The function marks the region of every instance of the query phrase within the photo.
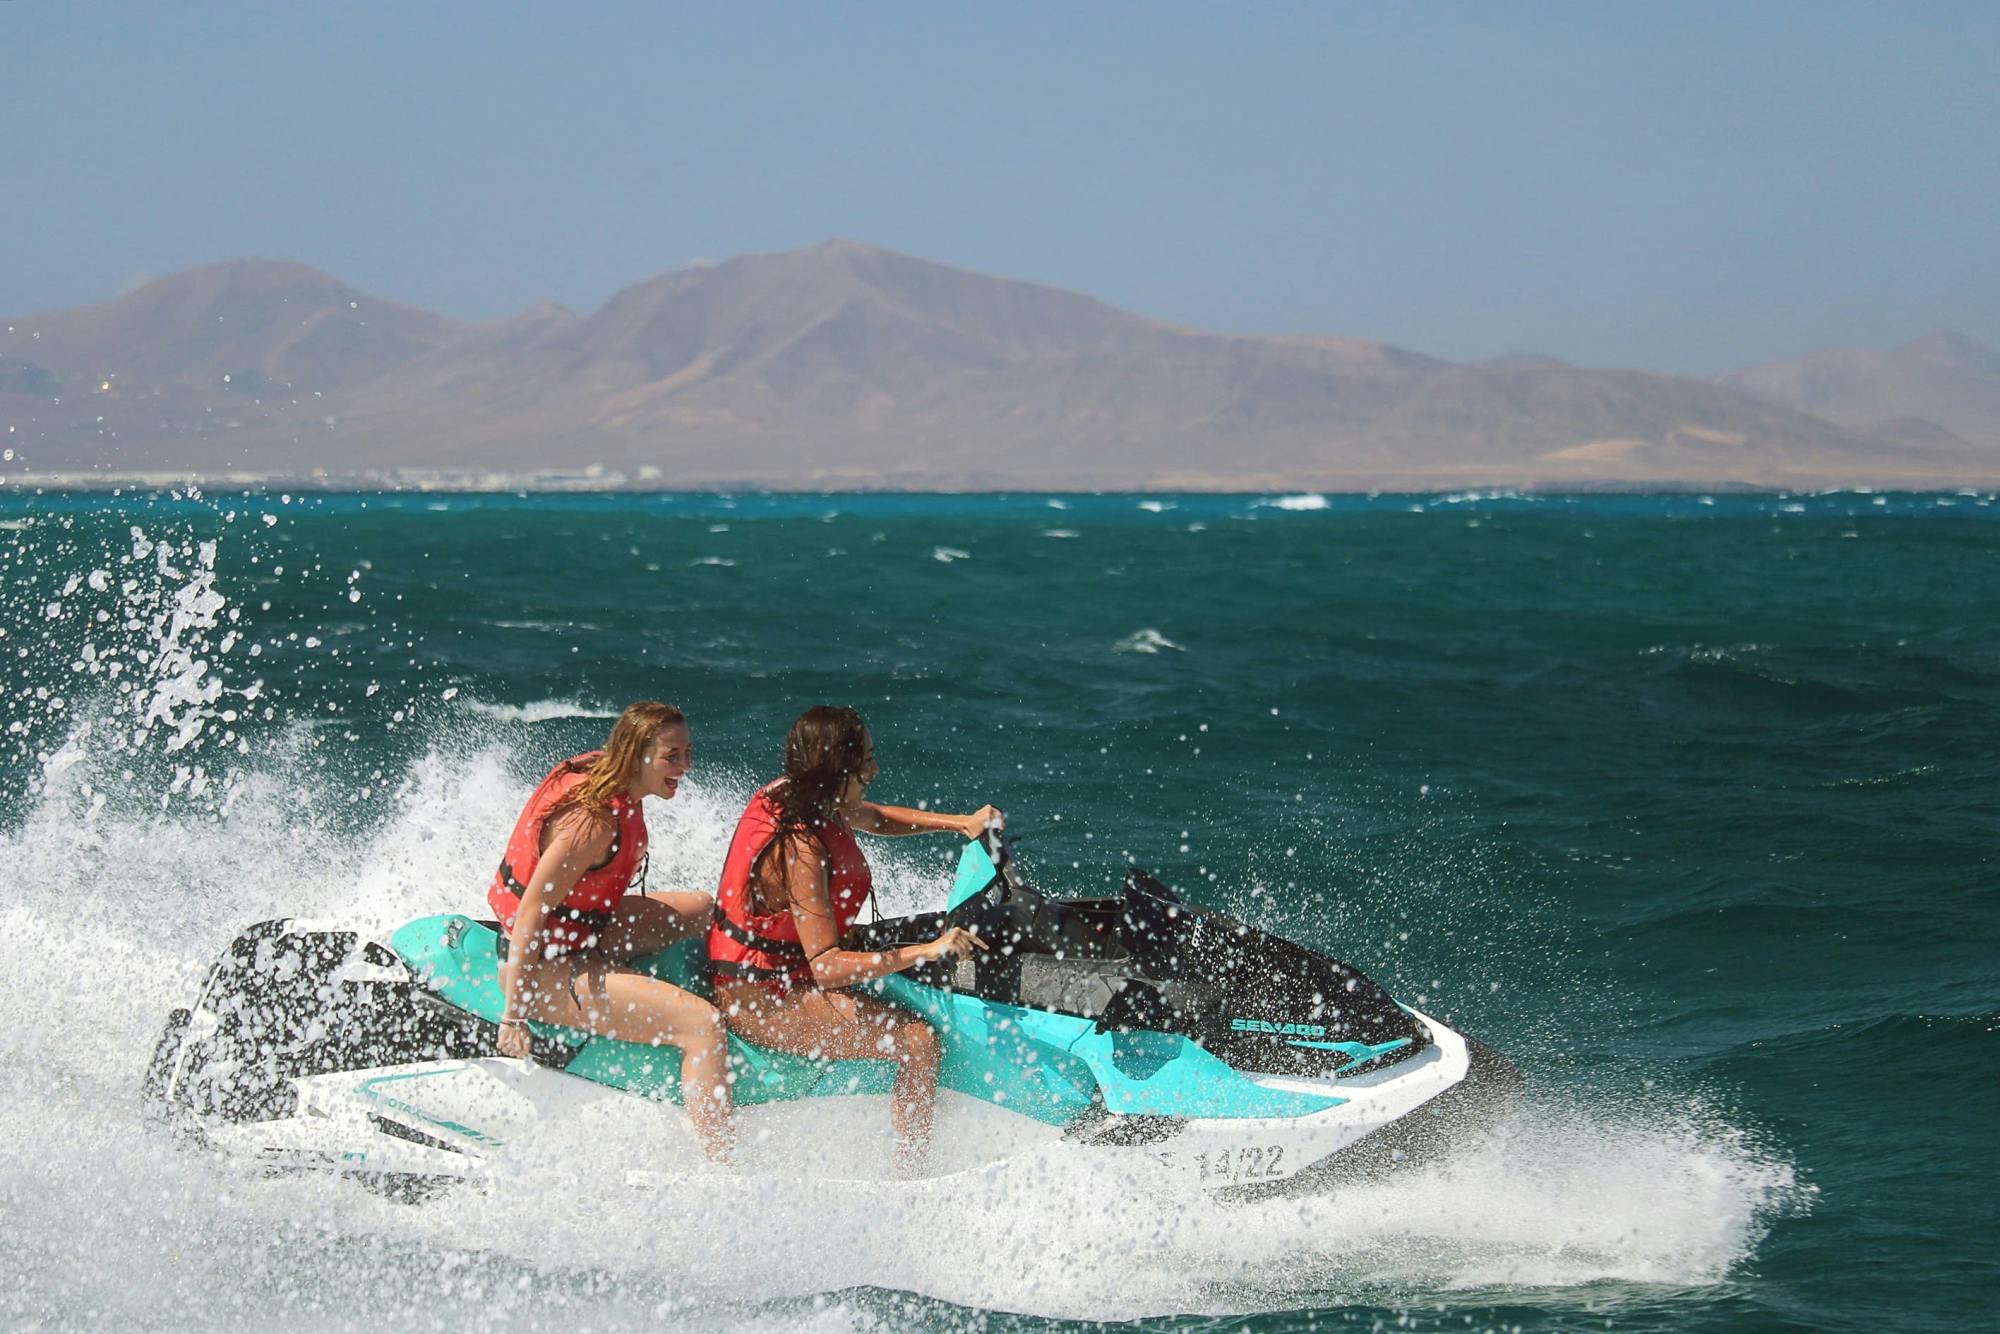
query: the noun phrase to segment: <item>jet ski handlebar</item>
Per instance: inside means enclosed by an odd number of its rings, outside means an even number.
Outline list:
[[[1012,849],[1016,840],[1005,833],[1005,814],[1001,812],[999,818],[988,822],[978,841],[991,860],[996,870],[1001,872],[1004,878],[1012,858]]]

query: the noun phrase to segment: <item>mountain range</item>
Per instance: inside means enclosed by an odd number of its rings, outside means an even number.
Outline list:
[[[1962,335],[1937,332],[1889,352],[1829,351],[1702,380],[1519,355],[1462,364],[1356,337],[1219,335],[1130,314],[1079,294],[964,271],[851,241],[677,270],[628,287],[587,317],[547,302],[502,322],[467,323],[369,296],[301,263],[242,259],[161,278],[103,305],[0,319],[0,424],[13,451],[0,480],[178,475],[324,481],[334,485],[556,482],[647,487],[1353,489],[1479,485],[1953,485],[2000,479],[2000,354]]]

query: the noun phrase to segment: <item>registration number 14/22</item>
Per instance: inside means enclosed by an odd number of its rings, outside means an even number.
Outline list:
[[[1285,1176],[1284,1145],[1249,1146],[1236,1150],[1221,1148],[1206,1152],[1162,1151],[1157,1156],[1166,1166],[1184,1169],[1192,1167],[1200,1182],[1221,1181],[1233,1182],[1271,1179]]]

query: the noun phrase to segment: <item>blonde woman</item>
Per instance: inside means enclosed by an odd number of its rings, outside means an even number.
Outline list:
[[[487,897],[505,932],[500,978],[505,1002],[498,1040],[502,1054],[525,1058],[530,1052],[529,1018],[624,1041],[677,1047],[682,1051],[682,1098],[698,1137],[710,1158],[725,1163],[730,1157],[731,1102],[726,1075],[726,1029],[715,1008],[693,993],[627,967],[630,961],[706,931],[713,903],[708,895],[691,892],[627,892],[643,881],[648,835],[641,808],[644,797],[672,798],[691,763],[689,732],[683,712],[669,705],[646,700],[629,706],[617,720],[603,749],[564,760],[542,780],[519,817]]]

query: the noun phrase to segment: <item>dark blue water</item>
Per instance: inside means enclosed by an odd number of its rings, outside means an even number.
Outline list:
[[[1966,1328],[2000,1301],[2000,824],[2000,506],[1991,495],[1453,497],[342,496],[5,496],[4,834],[16,891],[1,904],[0,1111],[0,1240],[26,1276],[0,1295],[0,1317],[23,1324],[402,1323],[518,1327],[1036,1328],[1073,1319],[1143,1319],[1155,1327]],[[1055,891],[1103,890],[1130,857],[1193,895],[1340,954],[1514,1057],[1536,1090],[1521,1120],[1471,1162],[1312,1202],[1238,1209],[1118,1197],[1118,1182],[1000,1183],[973,1201],[886,1186],[864,1200],[809,1198],[760,1182],[725,1226],[706,1180],[668,1215],[623,1200],[617,1163],[576,1162],[545,1244],[522,1245],[502,1203],[398,1210],[344,1185],[246,1183],[139,1136],[130,1092],[159,1018],[236,926],[280,912],[403,914],[470,906],[523,792],[552,759],[599,741],[619,705],[667,697],[694,719],[695,789],[652,817],[670,875],[710,889],[734,811],[806,704],[853,702],[872,722],[888,800],[1005,807],[1039,880]],[[895,892],[923,907],[950,850],[898,845],[884,866]]]

